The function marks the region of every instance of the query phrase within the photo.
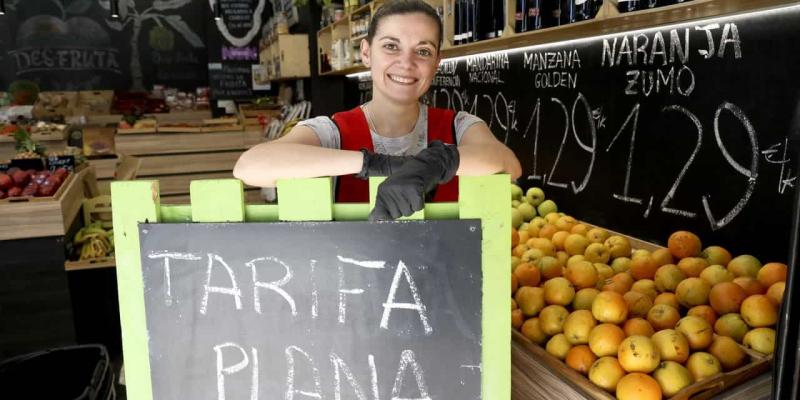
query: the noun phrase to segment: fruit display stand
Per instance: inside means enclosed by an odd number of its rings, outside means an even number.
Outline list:
[[[0,240],[20,239],[41,237],[60,236],[65,235],[79,211],[83,200],[86,196],[92,197],[98,194],[94,169],[90,166],[71,174],[52,197],[15,198],[0,200]]]
[[[0,200],[0,251],[5,255],[0,265],[0,305],[2,309],[0,320],[3,332],[0,336],[0,359],[46,348],[75,344],[77,339],[71,284],[64,269],[66,240],[79,212],[83,198],[97,194],[93,167],[85,167],[69,176],[53,197]]]
[[[49,151],[59,152],[65,150],[67,146],[66,138],[64,134],[59,135],[53,134],[32,134],[31,139],[36,142],[40,143]],[[15,139],[11,136],[4,136],[0,135],[0,161],[12,159],[16,154],[15,145]]]
[[[115,180],[131,180],[136,179],[141,162],[140,158],[117,153],[113,158],[98,158],[88,160],[89,164],[95,168],[99,193],[104,194],[110,194],[110,183]]]
[[[512,391],[514,399],[549,399],[553,398],[576,399],[614,400],[614,395],[593,384],[588,378],[570,367],[527,338],[516,329],[512,329]],[[664,397],[672,400],[707,399],[723,397],[729,399],[752,399],[761,398],[768,393],[772,381],[768,372],[772,366],[773,356],[759,353],[740,345],[750,361],[734,370],[717,374],[711,377],[690,385],[671,397]],[[633,248],[654,251],[664,247],[607,229],[609,234],[623,236],[629,240]],[[584,222],[580,222],[592,228],[597,226]]]
[[[189,197],[189,181],[203,179],[215,179],[232,178],[232,170],[237,160],[243,151],[262,141],[262,134],[260,128],[242,130],[240,126],[239,130],[216,132],[199,132],[116,135],[116,148],[118,152],[139,158],[141,164],[137,175],[138,179],[158,179],[161,183],[162,203],[181,203]],[[259,190],[249,186],[246,191],[249,200],[256,201],[259,197]]]

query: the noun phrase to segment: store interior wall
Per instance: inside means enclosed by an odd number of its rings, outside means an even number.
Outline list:
[[[132,0],[120,3],[118,19],[111,19],[109,0],[39,0],[35,1],[5,0],[6,14],[0,17],[0,90],[6,90],[15,80],[29,80],[37,83],[41,90],[54,91],[95,90],[124,90],[131,91],[152,90],[154,83],[193,92],[197,87],[209,86],[208,62],[218,62],[222,38],[214,29],[213,16],[207,1],[189,0],[166,2],[158,0]],[[341,77],[319,77],[317,73],[317,51],[310,51],[312,76],[300,84],[296,81],[276,82],[271,90],[257,95],[275,95],[281,85],[292,85],[295,100],[303,99],[313,101],[312,115],[329,115],[345,107],[345,79]],[[307,5],[298,9],[299,22],[291,27],[291,33],[308,33],[310,49],[316,49],[316,32],[319,28],[321,6],[311,0]],[[271,7],[267,6],[262,17],[262,24],[271,16]],[[258,44],[260,33],[250,44]]]

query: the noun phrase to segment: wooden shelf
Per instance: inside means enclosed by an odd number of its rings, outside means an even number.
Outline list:
[[[106,257],[95,259],[86,260],[80,261],[65,261],[65,271],[73,271],[94,269],[105,268],[115,268],[116,264],[115,258],[113,257]]]
[[[353,36],[349,39],[352,41],[359,41],[366,38],[369,35],[366,33],[355,36]]]
[[[347,68],[320,73],[321,76],[336,76],[368,71],[368,69],[361,64],[353,66]]]
[[[633,30],[650,28],[702,19],[727,16],[749,12],[763,10],[800,3],[796,0],[695,0],[679,4],[651,9],[602,17],[591,20],[534,31],[521,33],[511,33],[499,38],[443,48],[441,52],[443,59],[458,57],[493,51],[509,50],[524,47],[625,32]],[[319,74],[326,76],[337,76],[367,71],[366,67],[360,66]],[[616,14],[616,9],[608,2],[602,7],[613,10],[609,14]]]

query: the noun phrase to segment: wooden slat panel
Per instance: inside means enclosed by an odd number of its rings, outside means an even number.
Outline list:
[[[95,159],[88,160],[89,164],[95,168],[96,175],[98,179],[113,178],[116,167],[118,161],[118,157],[111,158]]]
[[[223,132],[219,133],[154,134],[130,135],[117,135],[116,140],[116,150],[127,155],[141,155],[175,153],[182,153],[227,150],[240,150],[245,148],[243,132]]]
[[[163,195],[180,194],[188,194],[190,182],[193,180],[206,179],[228,179],[233,178],[232,172],[217,172],[213,173],[187,174],[156,177],[159,182],[160,192]]]
[[[148,176],[165,175],[183,173],[221,171],[232,171],[236,161],[242,153],[241,151],[225,151],[227,152],[207,153],[199,153],[168,155],[148,156],[140,156],[142,162],[138,172],[138,177]]]
[[[167,195],[161,197],[161,204],[190,204],[190,194],[180,194],[178,195]],[[251,188],[249,189],[245,188],[244,193],[245,203],[250,204],[264,204],[264,201],[261,197],[260,190],[257,188]]]

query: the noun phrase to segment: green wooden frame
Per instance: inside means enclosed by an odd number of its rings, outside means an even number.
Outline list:
[[[370,203],[356,204],[337,204],[333,202],[330,177],[278,181],[279,205],[245,205],[242,181],[234,179],[192,181],[190,187],[191,205],[160,205],[159,182],[145,180],[114,182],[111,186],[119,301],[125,364],[126,386],[128,398],[140,400],[152,400],[152,394],[138,228],[138,223],[226,222],[327,221],[351,221],[366,220],[370,210]],[[483,290],[482,339],[482,399],[487,400],[509,400],[511,396],[511,317],[509,308],[510,288],[510,232],[511,216],[509,204],[510,180],[508,174],[477,177],[459,177],[459,203],[427,204],[424,210],[411,217],[417,219],[480,219],[483,231],[482,252]],[[373,179],[370,185],[372,204],[378,180]]]

